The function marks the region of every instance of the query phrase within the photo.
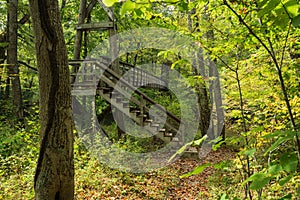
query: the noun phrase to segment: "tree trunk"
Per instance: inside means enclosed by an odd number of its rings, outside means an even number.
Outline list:
[[[6,59],[5,55],[6,49],[6,47],[0,46],[0,70],[2,70],[4,66],[4,62]],[[6,88],[2,85],[5,85],[5,81],[1,75],[0,73],[0,100],[4,99],[4,88]],[[6,32],[0,34],[0,43],[2,43],[6,42]]]
[[[41,140],[40,151],[34,181],[35,199],[50,199],[74,199],[74,172],[73,149],[73,133],[71,109],[71,90],[69,76],[69,71],[67,54],[57,0],[30,0],[30,6],[33,23],[39,75],[40,113],[40,121],[41,125],[40,134]]]
[[[12,85],[12,99],[15,111],[15,114],[18,119],[22,119],[23,117],[22,97],[20,80],[19,73],[17,58],[17,37],[18,23],[17,18],[18,0],[10,0],[9,3],[8,26],[9,24],[8,33],[8,39],[9,43],[7,53],[8,73],[9,79],[10,77],[10,82]]]
[[[223,107],[221,90],[220,79],[217,67],[215,64],[216,60],[213,61],[209,61],[209,77],[210,77],[214,78],[209,82],[211,83],[209,92],[210,92],[211,101],[212,107],[212,113],[214,113],[215,111],[216,117],[216,123],[211,118],[211,125],[214,138],[215,137],[219,136],[220,133],[222,135],[222,139],[225,140],[225,136],[224,117],[224,111]],[[211,26],[209,29],[206,34],[206,38],[209,40],[213,41],[215,39],[214,36],[214,32]],[[207,7],[206,7],[203,13],[203,17],[207,20],[211,19],[210,18],[210,14],[207,9]]]
[[[225,133],[224,120],[225,116],[224,115],[224,111],[223,107],[221,90],[220,79],[219,73],[215,64],[216,61],[210,61],[210,65],[213,70],[213,77],[215,78],[214,83],[214,90],[212,95],[214,96],[217,121],[217,134],[219,134],[215,136],[221,135],[223,140],[225,140]]]
[[[199,127],[202,136],[206,135],[209,127],[210,121],[211,110],[210,105],[210,97],[207,86],[204,81],[198,81],[196,88],[196,89],[198,96],[198,102],[200,114],[199,123]],[[200,51],[196,53],[194,63],[192,63],[194,67],[194,72],[196,76],[200,75],[203,79],[205,75],[206,77],[204,62],[203,64],[204,59],[202,50],[200,50]],[[196,12],[196,8],[193,8],[188,14],[188,27],[190,32],[193,33],[194,29],[198,31],[199,26],[198,19],[197,17],[195,22],[192,18],[192,17]],[[195,0],[191,0],[192,3]]]

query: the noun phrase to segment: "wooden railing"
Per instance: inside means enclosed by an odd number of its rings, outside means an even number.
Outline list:
[[[104,97],[112,104],[118,109],[126,114],[124,109],[124,105],[119,104],[115,101],[111,101],[112,95],[112,91],[118,92],[124,98],[131,102],[139,111],[144,119],[144,113],[148,121],[149,119],[149,113],[151,106],[155,106],[157,109],[166,114],[167,120],[163,125],[166,130],[165,133],[170,135],[167,137],[174,137],[179,130],[180,125],[184,127],[184,122],[175,115],[167,110],[145,94],[136,88],[132,82],[134,81],[121,78],[123,76],[118,74],[114,71],[106,66],[106,62],[102,60],[90,59],[91,60],[77,61],[70,61],[69,64],[82,64],[82,69],[76,74],[72,74],[81,77],[81,82],[76,82],[73,89],[77,90],[77,94],[82,91],[83,95],[87,91],[86,88],[91,88],[98,91],[90,94],[97,93]],[[101,74],[101,80],[104,85],[98,84],[99,80],[95,80],[100,77]],[[138,74],[139,70],[132,70],[133,72]],[[109,90],[109,95],[105,95],[108,93],[104,90]],[[95,72],[99,72],[99,74],[95,74]],[[132,96],[133,92],[136,95]],[[137,122],[139,120],[133,120]],[[153,124],[158,122],[152,122]],[[145,75],[144,77],[149,77]]]
[[[151,74],[147,71],[124,62],[119,62],[119,67],[122,73],[123,74],[127,73],[126,77],[122,77],[133,86],[138,87],[151,88],[155,88],[163,90],[167,90],[168,86],[167,82],[160,77],[155,75]],[[90,59],[94,62],[95,61],[102,63],[106,66],[110,65],[110,59],[107,57],[102,57],[98,59]],[[71,65],[78,65],[84,62],[91,62],[87,60],[70,60],[69,63]],[[73,76],[75,75],[74,73]]]

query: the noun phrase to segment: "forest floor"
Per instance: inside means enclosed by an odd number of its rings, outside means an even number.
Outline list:
[[[206,168],[202,173],[185,178],[179,178],[179,176],[191,171],[196,167],[202,164],[210,163],[214,164],[223,161],[232,159],[235,157],[235,153],[226,147],[222,147],[215,151],[211,151],[207,156],[200,160],[196,160],[192,158],[181,158],[164,169],[158,170],[154,172],[141,175],[132,174],[116,172],[99,172],[95,165],[94,172],[99,174],[89,179],[84,185],[81,172],[78,172],[78,177],[76,193],[76,199],[129,199],[127,200],[136,199],[168,199],[173,200],[180,199],[184,200],[203,199],[214,199],[208,186],[209,184],[209,179],[213,177],[217,179],[221,179],[223,175],[213,176],[216,171],[212,166]],[[214,180],[214,182],[218,182],[220,180]],[[94,179],[100,179],[97,181]]]

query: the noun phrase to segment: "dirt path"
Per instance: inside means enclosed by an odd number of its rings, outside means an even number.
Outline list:
[[[189,178],[182,178],[179,185],[173,188],[174,192],[174,195],[170,196],[170,199],[199,199],[199,192],[201,197],[207,199],[211,196],[210,192],[207,187],[208,180],[210,176],[214,174],[215,170],[212,166],[205,169],[201,174],[188,177]],[[211,163],[214,164],[218,163],[218,162],[234,158],[235,153],[227,148],[223,147],[216,151],[212,151],[205,157],[199,161],[195,161],[194,159],[184,159],[178,160],[175,164],[174,162],[174,167],[178,168],[181,175],[190,171],[201,164]]]
[[[84,180],[82,177],[88,172],[86,170],[82,170],[82,174],[78,174],[76,194],[76,199],[101,199],[108,199],[113,200],[117,199],[128,200],[149,200],[153,199],[164,200],[190,200],[197,199],[201,200],[212,199],[209,191],[207,185],[209,177],[216,171],[212,166],[207,168],[200,174],[180,179],[179,176],[194,169],[201,164],[210,163],[217,163],[224,160],[230,159],[234,157],[234,152],[224,147],[222,147],[216,151],[212,151],[205,157],[201,161],[187,158],[181,158],[166,168],[155,171],[151,173],[143,174],[120,173],[113,170],[103,170],[103,167],[95,165],[92,176]]]

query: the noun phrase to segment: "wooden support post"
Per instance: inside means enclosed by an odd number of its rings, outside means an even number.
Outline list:
[[[140,121],[141,126],[142,124],[143,126],[144,120],[145,108],[146,104],[145,100],[142,95],[141,97],[140,95],[140,105],[139,105],[141,113],[140,111],[141,118]]]
[[[80,55],[82,44],[82,39],[83,31],[81,30],[77,30],[76,33],[74,48],[74,52],[73,57],[74,60],[78,60],[80,59]],[[86,8],[87,0],[81,0],[80,3],[80,8],[78,20],[78,24],[83,24],[86,17]],[[80,66],[81,65],[74,65],[72,68],[72,73],[77,73]],[[76,76],[72,77],[71,83],[74,83]]]

